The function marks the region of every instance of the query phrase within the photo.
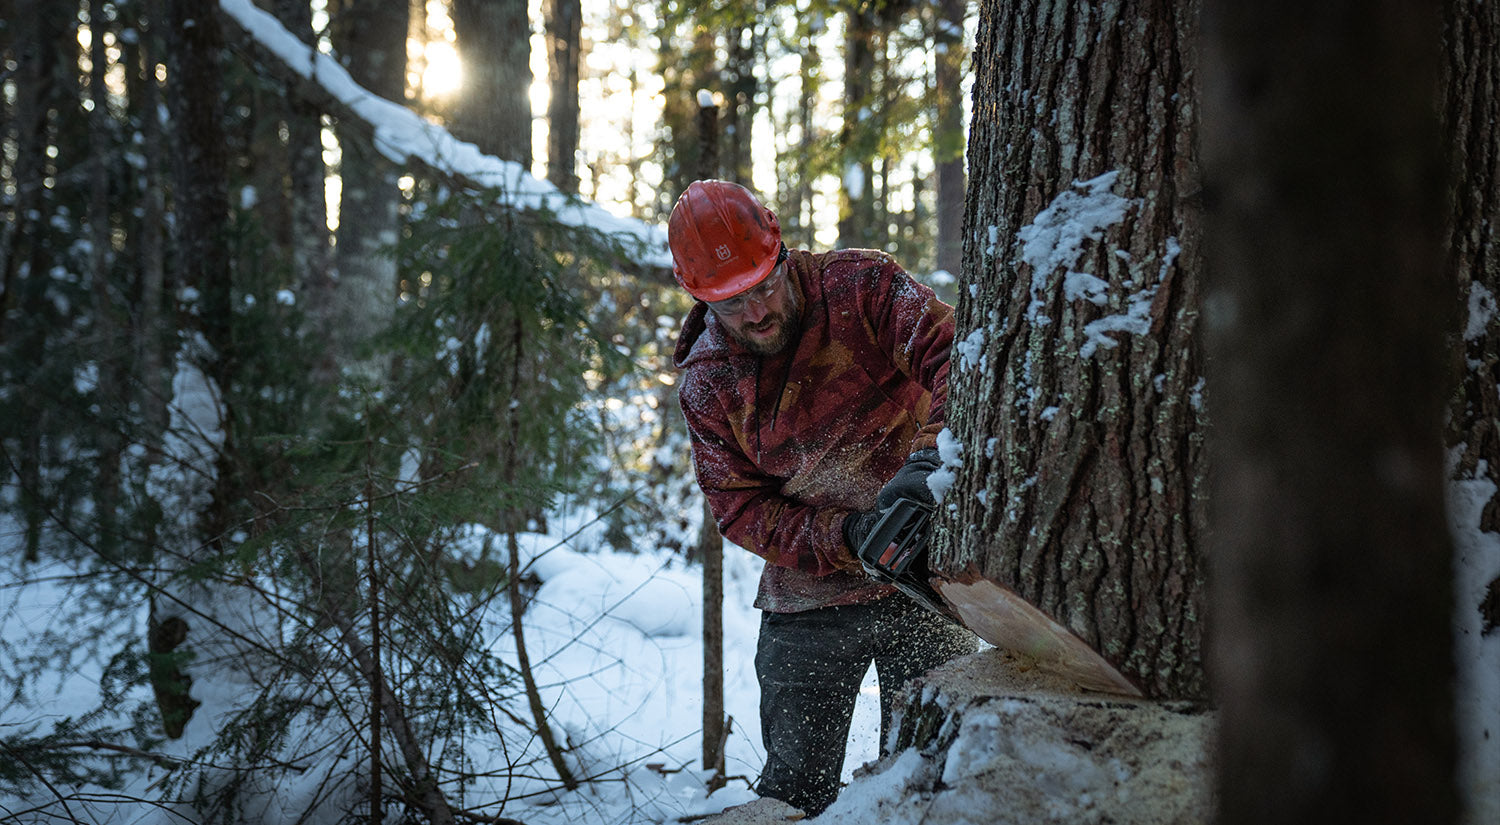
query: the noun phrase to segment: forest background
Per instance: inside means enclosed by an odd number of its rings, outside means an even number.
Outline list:
[[[980,5],[991,34],[975,177],[965,217],[963,40],[973,9],[906,4],[765,4],[741,9],[444,3],[46,2],[5,2],[3,299],[0,413],[11,590],[44,587],[66,594],[23,645],[7,634],[3,676],[19,708],[87,660],[100,665],[101,708],[0,731],[8,759],[0,776],[46,815],[84,801],[76,790],[141,782],[193,819],[237,820],[269,803],[302,820],[386,813],[493,821],[523,803],[532,822],[568,815],[556,801],[626,767],[598,756],[607,732],[555,725],[557,685],[537,681],[561,645],[614,653],[618,639],[588,635],[605,621],[539,597],[566,572],[573,606],[584,583],[619,577],[622,555],[662,562],[623,593],[592,593],[647,627],[683,627],[632,599],[688,570],[718,579],[716,542],[694,495],[667,360],[685,299],[671,284],[658,225],[686,181],[712,175],[751,182],[778,211],[791,244],[883,247],[957,303],[969,337],[960,380],[992,382],[956,410],[973,439],[1004,432],[1003,449],[959,465],[963,530],[977,531],[1050,495],[1020,458],[1111,457],[1077,465],[1075,511],[1138,521],[1123,547],[1177,602],[1082,613],[1068,623],[1146,666],[1169,661],[1159,692],[1201,694],[1199,642],[1205,423],[1199,339],[1195,79],[1190,58],[1198,3]],[[1340,214],[1341,277],[1294,277],[1335,244],[1328,234],[1263,220],[1255,176],[1288,156],[1248,163],[1247,218],[1221,225],[1218,239],[1279,228],[1235,259],[1261,319],[1241,322],[1217,363],[1240,365],[1284,347],[1307,372],[1266,357],[1256,403],[1219,406],[1218,433],[1260,433],[1249,413],[1286,412],[1270,450],[1302,448],[1286,491],[1312,523],[1413,529],[1317,546],[1246,547],[1298,521],[1251,500],[1262,528],[1220,532],[1220,547],[1264,577],[1228,594],[1301,597],[1311,621],[1240,623],[1278,651],[1318,634],[1324,654],[1277,663],[1329,668],[1310,679],[1265,671],[1268,700],[1305,685],[1305,741],[1278,731],[1261,753],[1277,769],[1289,744],[1320,748],[1320,724],[1346,725],[1332,740],[1371,761],[1342,776],[1373,778],[1396,753],[1359,744],[1381,722],[1405,736],[1398,708],[1432,721],[1448,713],[1450,643],[1495,650],[1495,275],[1488,256],[1495,14],[1454,3],[1443,25],[1445,114],[1465,176],[1448,208],[1455,327],[1411,303],[1379,240],[1436,237],[1441,175],[1413,200],[1335,139],[1289,164],[1281,209],[1325,183]],[[1472,565],[1453,628],[1438,483],[1407,484],[1424,518],[1384,505],[1394,465],[1360,441],[1364,413],[1398,415],[1421,444],[1441,373],[1450,382],[1446,422],[1455,563]],[[1391,51],[1417,93],[1318,127],[1380,126],[1433,115],[1431,95],[1406,58],[1437,46],[1428,26],[1394,26],[1414,39]],[[1026,553],[1090,553],[1103,522],[1064,519],[1080,535],[963,545],[988,570]],[[1370,233],[1347,204],[1386,198],[1431,209]],[[1018,264],[1018,237],[1056,229],[1058,261]],[[1065,216],[1081,196],[1110,198],[1116,222],[1081,227]],[[707,711],[701,791],[728,781]],[[1394,784],[1361,784],[1365,812],[1399,818]],[[1273,768],[1232,788],[1260,805],[1279,781]],[[1460,726],[1486,755],[1468,768],[1495,764],[1484,717]],[[1376,52],[1360,28],[1330,76]],[[1170,462],[1137,462],[1142,422]],[[1185,632],[1150,633],[1153,610],[1170,606]],[[1308,340],[1287,338],[1283,317],[1320,318]],[[1440,785],[1452,765],[1399,750]],[[1419,449],[1411,470],[1432,481],[1446,469]],[[570,640],[527,638],[526,625],[577,631]],[[1254,470],[1265,457],[1253,450],[1223,468]],[[1494,680],[1482,678],[1478,704],[1493,708]],[[1259,265],[1266,251],[1288,252],[1285,268]],[[1345,43],[1335,14],[1320,43]],[[1402,656],[1363,656],[1401,639]],[[1345,359],[1300,358],[1331,344]],[[967,289],[953,295],[960,245]],[[1146,505],[1110,507],[1121,489]],[[1030,405],[1054,388],[1067,404]],[[1249,714],[1242,730],[1274,731]]]
[[[268,804],[297,806],[294,819],[410,808],[441,822],[501,776],[520,801],[642,768],[604,763],[598,730],[564,730],[545,721],[558,686],[537,683],[522,633],[521,615],[563,558],[637,554],[655,562],[653,582],[720,552],[713,529],[704,531],[669,364],[678,319],[690,303],[672,281],[659,226],[685,183],[702,176],[739,180],[777,208],[788,244],[888,249],[951,298],[962,219],[964,4],[22,1],[3,3],[3,545],[11,594],[42,591],[43,614],[10,600],[2,677],[13,700],[1,731],[8,816],[108,816],[110,792],[150,781],[160,803],[194,818],[236,820]],[[100,706],[23,713],[79,672],[98,673]],[[595,594],[617,622],[641,581],[619,592],[620,566],[596,560]],[[690,773],[698,795],[727,783],[724,753],[728,729],[705,746],[706,774]],[[573,614],[553,617],[550,636],[571,634],[573,648],[606,644]],[[477,757],[461,743],[500,730],[502,757]],[[627,794],[599,816],[651,815]],[[531,640],[556,655],[570,640]],[[674,681],[698,682],[698,662]]]

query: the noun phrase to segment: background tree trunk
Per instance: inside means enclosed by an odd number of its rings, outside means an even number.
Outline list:
[[[1434,94],[1439,88],[1440,13],[1437,4],[1251,4],[1209,1],[1205,4],[1203,149],[1210,189],[1211,286],[1205,318],[1212,351],[1215,687],[1220,706],[1220,823],[1447,823],[1456,819],[1452,707],[1451,554],[1443,514],[1442,365],[1444,175]]]
[[[579,93],[582,13],[580,0],[550,0],[547,19],[551,97],[548,108],[548,180],[564,192],[577,193],[579,184],[576,166],[580,129]]]
[[[1151,697],[1205,699],[1208,693],[1201,652],[1203,605],[1203,528],[1199,346],[1192,334],[1198,313],[1199,234],[1193,74],[1187,45],[1193,38],[1197,4],[1160,0],[1098,4],[994,2],[980,5],[963,278],[958,311],[960,338],[952,368],[949,425],[963,450],[955,484],[944,501],[932,557],[934,569],[953,578],[976,575],[1008,585],[1091,644]],[[1092,221],[1088,204],[1115,213]],[[1110,172],[1119,176],[1077,185]]]
[[[313,311],[327,318],[336,357],[346,364],[351,358],[354,344],[374,334],[391,316],[397,291],[396,263],[390,252],[399,231],[399,195],[396,166],[371,149],[360,127],[339,130],[341,194],[336,252],[338,282],[329,306]],[[406,46],[409,4],[404,0],[340,0],[331,16],[333,40],[338,53],[347,56],[349,73],[358,84],[382,97],[399,103],[405,100]]]
[[[962,83],[965,59],[964,36],[965,2],[961,0],[939,0],[934,38],[935,58],[935,113],[934,160],[936,168],[936,245],[935,268],[957,276],[962,266],[963,238],[962,232],[965,197],[964,151],[965,147],[965,122]]]
[[[195,290],[199,299],[183,314],[191,318],[203,345],[191,348],[187,368],[200,370],[221,398],[232,385],[237,358],[231,326],[231,274],[229,248],[228,165],[223,120],[221,87],[223,42],[217,19],[189,0],[165,0],[167,79],[165,99],[173,120],[173,185],[175,265],[184,286]],[[162,567],[181,571],[220,548],[227,529],[227,508],[244,497],[235,487],[235,438],[232,414],[221,411],[222,440],[215,466],[185,466],[171,470],[211,480],[212,494],[201,512],[196,513],[193,534],[180,536],[173,555],[163,560]],[[202,599],[204,584],[182,581],[183,597],[156,600],[148,636],[153,654],[163,657],[182,645],[204,652],[213,633],[199,614],[185,608]],[[157,660],[151,678],[168,736],[179,737],[198,704],[187,692],[191,682],[172,659]],[[192,453],[199,464],[215,462],[208,449]],[[164,632],[172,641],[164,650],[158,644]],[[198,432],[183,437],[199,438]]]
[[[702,564],[703,720],[702,769],[717,771],[715,782],[722,784],[725,767],[724,745],[727,732],[725,718],[723,632],[723,541],[706,499],[702,505],[701,521],[695,551]],[[700,145],[698,179],[712,179],[719,175],[718,134],[718,107],[711,104],[699,108]]]
[[[533,78],[530,68],[530,28],[526,0],[454,0],[452,8],[458,47],[463,60],[465,76],[452,132],[461,139],[475,143],[482,152],[519,163],[529,172],[532,163],[530,86]]]
[[[19,394],[18,413],[5,429],[19,481],[19,506],[24,526],[24,559],[38,561],[46,506],[43,485],[43,443],[50,412],[39,389],[48,347],[48,332],[65,326],[46,293],[54,261],[48,217],[55,214],[55,164],[46,154],[56,131],[57,112],[65,106],[58,99],[66,94],[57,79],[76,75],[76,62],[71,70],[66,63],[77,58],[76,19],[71,20],[65,8],[38,0],[18,0],[13,34],[17,61],[13,123],[4,124],[8,133],[14,129],[16,191],[13,209],[3,231],[3,292],[0,296],[0,340],[8,351],[24,357],[13,365],[12,382],[29,390]]]
[[[89,5],[90,32],[88,98],[92,106],[88,115],[90,170],[89,226],[93,335],[98,354],[96,388],[103,425],[97,436],[97,474],[93,485],[99,549],[112,556],[119,545],[120,466],[125,444],[125,432],[129,411],[127,388],[134,383],[125,315],[129,290],[116,276],[114,245],[115,212],[112,185],[114,179],[111,147],[117,145],[116,124],[111,111],[105,80],[109,67],[105,2],[94,0]]]
[[[333,270],[325,191],[326,168],[323,158],[321,113],[313,104],[296,94],[289,83],[283,82],[281,117],[286,126],[286,181],[278,187],[277,194],[288,202],[290,254],[294,275],[304,286],[304,291],[314,306],[326,309],[334,305],[337,282]],[[306,43],[315,46],[310,5],[306,0],[276,0],[276,15],[286,28]],[[333,351],[320,367],[322,372],[315,380],[325,387],[332,379]]]
[[[148,115],[159,111],[161,104],[160,84],[155,73],[160,59],[163,23],[160,0],[143,0],[144,23],[140,33],[136,89],[140,92],[132,97],[141,131],[144,166],[141,175],[141,210],[135,233],[139,258],[138,295],[133,314],[133,350],[137,360],[136,372],[142,378],[136,390],[143,420],[144,438],[150,446],[157,447],[167,425],[170,388],[167,363],[172,331],[163,321],[165,307],[170,305],[172,292],[167,281],[166,246],[167,230],[165,192],[169,153],[163,143],[163,132],[159,118]]]
[[[843,117],[839,143],[842,179],[838,228],[838,247],[843,248],[878,248],[873,159],[880,136],[873,122],[876,116],[873,109],[876,57],[875,53],[877,16],[874,3],[856,1],[846,9],[844,66]]]
[[[759,3],[754,3],[742,12],[749,18],[727,28],[725,35],[724,97],[725,101],[722,162],[725,178],[753,189],[752,173],[753,161],[753,125],[756,114],[759,89],[755,73],[757,58],[763,51],[763,36],[757,14]]]

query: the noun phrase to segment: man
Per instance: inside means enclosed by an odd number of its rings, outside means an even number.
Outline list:
[[[926,478],[939,464],[934,444],[944,420],[949,354],[954,328],[952,309],[884,254],[863,249],[816,253],[784,247],[777,218],[746,189],[730,182],[696,181],[681,195],[669,219],[669,240],[677,281],[699,301],[685,319],[676,350],[681,403],[692,440],[695,471],[723,535],[766,559],[755,606],[763,611],[756,658],[766,765],[756,791],[817,815],[837,797],[850,721],[860,684],[872,661],[881,685],[881,738],[885,742],[902,683],[950,658],[977,648],[974,637],[864,574],[854,552],[884,507],[899,496],[933,501]]]

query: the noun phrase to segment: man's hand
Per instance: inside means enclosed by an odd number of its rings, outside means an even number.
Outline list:
[[[870,511],[868,512],[851,512],[846,518],[842,527],[844,539],[851,556],[858,562],[858,550],[878,523],[880,516],[880,511]]]
[[[906,462],[880,491],[877,501],[877,511],[883,511],[900,498],[909,499],[933,506],[937,503],[927,481],[930,474],[941,466],[941,459],[938,450],[934,448],[927,448],[912,453]],[[875,525],[872,519],[870,527]]]

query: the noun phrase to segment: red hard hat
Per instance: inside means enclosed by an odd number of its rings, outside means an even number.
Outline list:
[[[754,286],[766,277],[775,266],[781,246],[781,234],[777,217],[741,185],[718,180],[692,182],[678,200],[669,218],[668,237],[676,280],[693,296],[703,301],[716,301],[730,297]]]

